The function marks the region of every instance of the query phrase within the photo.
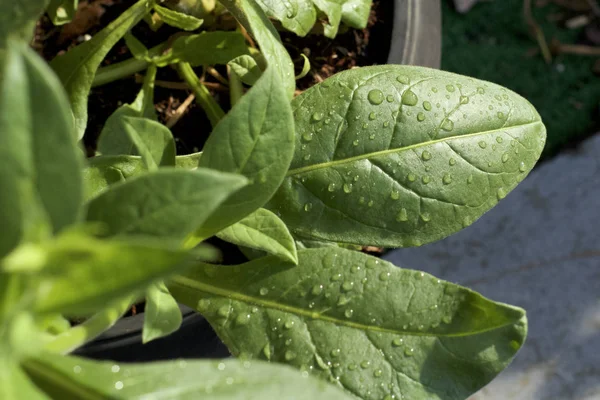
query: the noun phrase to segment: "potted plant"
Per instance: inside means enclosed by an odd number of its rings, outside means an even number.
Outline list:
[[[158,50],[146,50],[131,34],[126,38],[138,61],[148,67],[143,87],[135,101],[118,109],[108,121],[98,143],[99,156],[84,160],[78,147],[87,119],[87,97],[97,68],[108,49],[138,21],[158,15],[162,21],[186,29],[199,25],[199,19],[148,0],[140,0],[101,33],[52,62],[51,68],[23,44],[32,23],[44,9],[46,2],[33,0],[2,9],[0,125],[2,159],[0,167],[2,237],[0,243],[0,345],[2,398],[129,398],[158,393],[167,398],[223,397],[308,398],[465,398],[488,382],[510,362],[526,338],[526,317],[523,309],[491,301],[472,291],[418,271],[404,269],[348,248],[354,245],[417,246],[445,237],[474,222],[518,184],[534,166],[544,145],[545,129],[533,107],[522,97],[496,85],[428,68],[390,65],[355,69],[337,74],[292,99],[295,88],[293,66],[265,12],[251,0],[221,2],[252,35],[261,50],[260,56],[235,45],[237,38],[221,36],[228,47],[210,47],[208,33],[183,37]],[[200,311],[237,359],[213,362],[193,360],[138,364],[91,361],[67,354],[102,333],[137,300],[145,299],[144,336],[147,341],[175,332],[182,320],[178,302]],[[151,95],[156,67],[173,63],[201,100],[214,127],[201,153],[178,157],[170,130],[153,118]],[[225,114],[198,81],[191,64],[224,57],[239,82],[232,85],[233,108]],[[219,265],[217,251],[203,242],[215,235],[240,247],[251,261],[240,265]],[[245,94],[242,83],[252,87]]]

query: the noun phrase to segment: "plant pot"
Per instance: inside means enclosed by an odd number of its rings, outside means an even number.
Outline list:
[[[93,341],[75,351],[74,354],[94,359],[104,359],[125,362],[163,360],[179,358],[222,358],[230,355],[227,349],[217,336],[208,322],[199,314],[190,308],[181,305],[183,316],[181,328],[173,334],[146,344],[142,344],[143,313],[119,320],[116,324]],[[388,63],[393,64],[418,65],[439,69],[441,61],[441,5],[439,0],[394,0],[394,20]]]

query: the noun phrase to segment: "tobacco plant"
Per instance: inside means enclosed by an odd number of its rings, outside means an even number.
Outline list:
[[[294,98],[294,67],[267,15],[283,19],[275,1],[222,0],[220,6],[226,8],[253,37],[261,51],[248,47],[242,33],[214,31],[184,35],[148,50],[129,31],[138,23],[164,23],[196,32],[209,14],[190,13],[150,0],[140,0],[90,40],[45,64],[26,44],[34,21],[48,6],[43,0],[28,0],[0,6],[0,222],[0,397],[4,399],[190,398],[465,399],[495,377],[513,358],[526,339],[527,323],[524,309],[492,301],[465,288],[416,270],[401,268],[353,249],[360,246],[408,247],[433,242],[470,225],[509,193],[533,169],[545,142],[545,129],[535,109],[522,97],[494,84],[427,68],[389,65],[342,71]],[[214,361],[186,360],[141,364],[90,361],[68,354],[112,326],[134,302],[145,301],[144,342],[175,332],[181,323],[180,302],[202,313],[237,360]],[[157,69],[173,65],[195,93],[214,127],[201,152],[177,156],[172,132],[157,120],[153,104],[153,87]],[[136,99],[114,111],[99,137],[96,156],[85,159],[79,144],[87,124],[87,99],[91,86],[145,69],[145,80]],[[233,107],[226,113],[195,76],[195,65],[229,64]],[[240,265],[219,265],[217,249],[202,243],[213,235],[239,246],[250,261]],[[124,36],[135,58],[98,70],[106,54]],[[327,1],[283,1],[299,15],[311,14],[300,34],[314,24],[313,12]],[[52,1],[47,10],[57,24],[73,16],[77,1]],[[369,2],[337,1],[336,13]]]

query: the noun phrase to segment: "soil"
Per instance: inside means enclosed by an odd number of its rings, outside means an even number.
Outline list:
[[[290,32],[280,31],[283,43],[291,56],[299,73],[303,65],[302,53],[310,59],[311,69],[307,76],[297,81],[298,92],[304,90],[338,72],[354,67],[386,63],[392,29],[393,1],[375,0],[372,9],[367,29],[362,30],[348,29],[332,40],[319,35],[310,34],[301,38]],[[62,27],[54,27],[46,15],[39,20],[33,47],[49,62],[56,56],[94,35],[135,2],[131,0],[93,0],[89,2],[82,2],[75,21]],[[97,139],[107,118],[121,105],[132,101],[141,87],[139,74],[92,89],[88,100],[89,118],[84,140],[89,155],[93,155]],[[193,102],[187,108],[183,116],[171,129],[176,141],[178,154],[188,154],[199,150],[210,133],[211,126],[203,110]],[[155,94],[155,106],[160,121],[165,123],[191,93],[182,82],[175,70],[167,67],[158,70]],[[154,33],[145,22],[141,22],[131,32],[148,47],[161,43],[179,31],[166,25]],[[227,111],[230,107],[228,88],[213,76],[202,73],[201,69],[197,69],[198,75],[204,78],[218,103]],[[109,53],[102,65],[104,66],[128,59],[131,55],[122,39]],[[235,29],[235,23],[226,16],[213,29]],[[224,66],[216,66],[216,70],[222,76],[227,76]]]

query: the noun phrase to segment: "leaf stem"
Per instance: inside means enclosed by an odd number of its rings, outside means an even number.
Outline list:
[[[45,350],[56,353],[65,354],[71,352],[87,342],[93,339],[115,324],[118,319],[127,311],[134,299],[133,297],[129,296],[128,297],[116,302],[94,315],[83,323],[72,328],[56,336],[50,341],[45,344]]]
[[[183,62],[177,63],[177,68],[180,75],[190,87],[195,95],[197,103],[204,109],[213,127],[215,127],[220,120],[225,116],[225,113],[211,95],[208,89],[202,84],[189,63]]]
[[[165,42],[158,45],[148,50],[147,57],[146,59],[141,59],[133,57],[124,61],[113,64],[105,67],[99,68],[93,82],[92,87],[100,86],[130,76],[147,68],[152,58],[161,54],[169,43]]]

